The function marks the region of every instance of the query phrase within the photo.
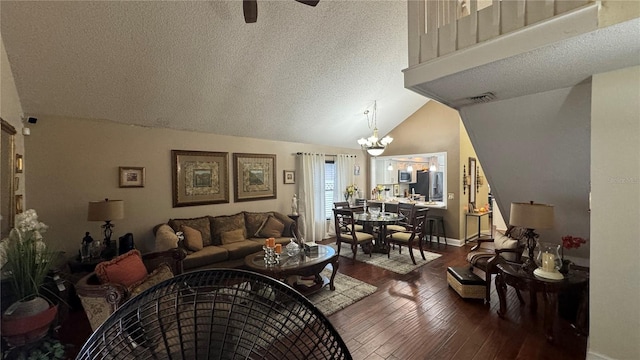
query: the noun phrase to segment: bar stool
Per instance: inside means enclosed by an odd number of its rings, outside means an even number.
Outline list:
[[[447,245],[447,240],[445,227],[444,220],[443,216],[437,215],[428,215],[425,220],[429,230],[429,242],[431,242],[434,234],[434,228],[435,226],[437,240],[438,246],[440,242],[440,235],[444,236],[444,244]]]

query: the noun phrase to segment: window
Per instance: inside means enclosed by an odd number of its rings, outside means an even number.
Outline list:
[[[327,161],[325,164],[325,214],[327,219],[333,219],[333,212],[332,210],[334,201],[335,179],[335,168],[336,170],[335,162],[331,161]]]

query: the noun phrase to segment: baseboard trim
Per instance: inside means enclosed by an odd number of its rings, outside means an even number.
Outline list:
[[[586,360],[614,360],[614,359],[601,354],[590,351],[587,352]]]
[[[446,240],[446,244],[449,245],[458,246],[456,247],[461,247],[465,245],[463,240],[455,239],[451,238],[447,238]],[[428,241],[425,243],[430,244],[437,244],[437,240],[435,239],[434,239],[430,242]]]

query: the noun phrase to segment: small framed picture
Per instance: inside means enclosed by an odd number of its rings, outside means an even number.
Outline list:
[[[360,174],[360,165],[354,165],[354,176],[359,176]]]
[[[285,170],[284,169],[283,174],[284,184],[295,184],[295,171]]]
[[[23,160],[23,156],[20,154],[16,154],[16,165],[15,172],[18,173],[23,173],[23,166],[24,168]]]
[[[119,187],[123,188],[128,187],[144,187],[145,181],[145,167],[119,167]]]

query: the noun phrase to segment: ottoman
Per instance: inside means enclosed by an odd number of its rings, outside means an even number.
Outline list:
[[[481,299],[485,298],[486,287],[485,281],[471,271],[470,267],[448,267],[447,272],[447,282],[462,298]]]

